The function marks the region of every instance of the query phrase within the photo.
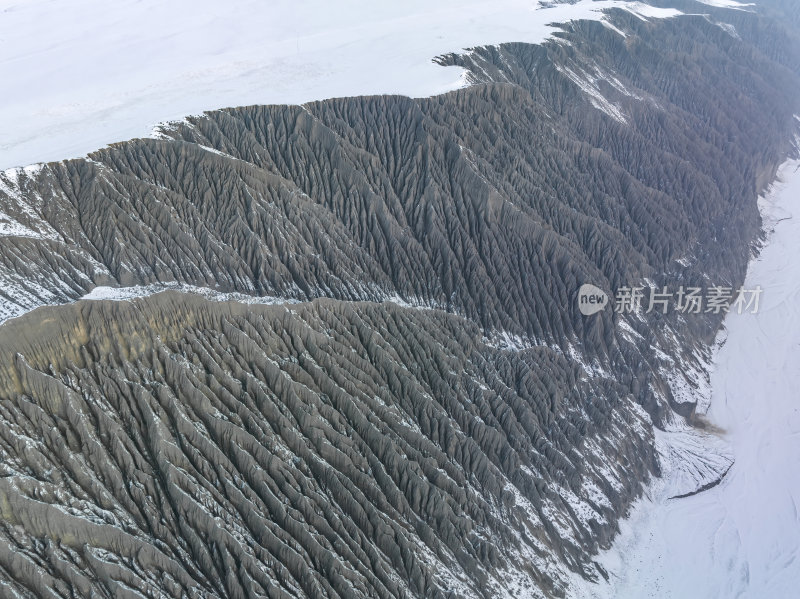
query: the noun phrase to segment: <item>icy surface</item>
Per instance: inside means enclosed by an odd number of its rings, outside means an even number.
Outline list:
[[[549,24],[581,18],[603,19],[602,9],[622,5],[644,18],[674,16],[677,12],[619,0],[585,1],[542,8],[536,0],[497,0],[377,2],[354,0],[337,3],[335,11],[323,0],[270,0],[189,1],[123,0],[111,3],[94,0],[0,0],[0,79],[3,89],[0,105],[0,169],[79,156],[113,142],[149,135],[154,124],[225,106],[298,103],[338,96],[385,93],[425,97],[461,87],[465,83],[462,69],[440,67],[431,61],[435,56],[473,46],[514,41],[541,42],[554,29]]]
[[[650,489],[649,498],[640,501],[629,520],[621,523],[621,534],[613,548],[599,559],[611,574],[612,585],[586,589],[582,596],[628,598],[651,597],[683,599],[794,597],[800,584],[800,522],[797,509],[800,493],[800,353],[800,185],[800,161],[790,161],[781,168],[779,181],[759,203],[767,230],[773,229],[768,244],[748,272],[745,288],[763,287],[759,314],[729,314],[715,357],[711,379],[711,404],[706,416],[711,425],[710,434],[699,434],[686,430],[659,434],[657,441],[666,468],[665,477]],[[719,484],[692,497],[670,499],[691,487],[693,476],[699,481],[726,466],[726,444],[735,462]]]

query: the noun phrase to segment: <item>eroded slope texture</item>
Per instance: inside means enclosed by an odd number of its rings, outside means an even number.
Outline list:
[[[547,347],[511,352],[486,346],[476,325],[442,312],[327,300],[291,307],[215,303],[168,293],[132,303],[86,303],[38,312],[39,321],[27,317],[11,327],[24,340],[2,354],[6,384],[0,400],[1,516],[0,564],[15,586],[48,596],[90,593],[98,587],[111,594],[286,597],[446,595],[463,596],[487,584],[499,569],[515,584],[552,584],[548,556],[555,554],[577,567],[586,567],[584,552],[609,536],[609,527],[654,460],[647,414],[628,400],[626,388],[607,380],[592,383],[577,365]]]
[[[46,304],[69,304],[98,286],[185,284],[255,296],[275,296],[278,306],[208,301],[173,291],[130,302],[86,302],[38,309],[0,326],[0,593],[14,597],[166,596],[265,597],[416,597],[565,596],[569,569],[591,579],[604,574],[591,557],[609,544],[627,507],[658,468],[652,428],[692,413],[692,402],[673,397],[663,373],[694,358],[713,338],[723,315],[621,317],[608,310],[589,319],[578,313],[576,290],[587,281],[611,292],[624,285],[740,285],[760,224],[754,198],[793,146],[800,107],[800,51],[792,2],[774,1],[755,12],[723,10],[683,1],[680,8],[704,15],[649,22],[622,10],[608,14],[613,26],[575,21],[545,45],[506,44],[437,59],[469,70],[471,88],[421,101],[398,97],[345,98],[295,106],[257,106],[216,111],[162,127],[158,139],[134,140],[105,148],[88,157],[0,174],[0,316],[7,319]]]

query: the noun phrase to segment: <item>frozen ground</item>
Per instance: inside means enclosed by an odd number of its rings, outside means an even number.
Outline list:
[[[650,498],[640,501],[629,520],[621,523],[622,535],[600,560],[611,573],[612,585],[585,589],[586,596],[628,599],[651,597],[682,599],[781,598],[797,597],[800,586],[800,521],[797,516],[800,491],[800,260],[800,161],[790,161],[781,168],[780,179],[760,204],[766,227],[774,229],[762,254],[750,265],[745,288],[763,287],[759,314],[729,314],[714,362],[711,380],[712,397],[707,419],[721,431],[703,451],[700,439],[685,431],[660,435],[658,442],[669,469],[674,469],[676,453],[695,452],[725,469],[726,442],[735,461],[720,485],[685,499],[668,499],[686,490],[685,472],[673,472],[650,490]]]
[[[553,30],[546,24],[580,18],[603,18],[600,9],[623,5],[645,18],[672,16],[677,13],[636,2],[580,0],[577,4],[540,8],[538,0],[407,0],[403,2],[339,1],[334,8],[323,0],[173,0],[167,3],[159,0],[0,0],[0,169],[80,156],[112,142],[149,135],[154,124],[221,107],[276,103],[299,103],[336,96],[385,93],[428,96],[463,86],[462,69],[437,66],[430,60],[437,55],[479,45],[515,41],[540,42]]]

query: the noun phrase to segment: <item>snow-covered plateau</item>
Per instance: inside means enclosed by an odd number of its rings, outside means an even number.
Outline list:
[[[610,573],[609,585],[584,589],[585,596],[623,599],[644,597],[709,599],[795,597],[800,579],[800,521],[797,508],[800,496],[800,311],[800,197],[800,161],[785,162],[773,187],[758,203],[769,236],[767,245],[749,267],[745,288],[763,288],[758,314],[728,314],[711,367],[711,402],[707,413],[708,435],[674,430],[657,437],[666,472],[634,509],[630,519],[621,522],[621,535],[599,560]],[[723,473],[727,454],[734,459],[720,484],[689,497],[673,498],[685,492],[685,480],[669,455],[693,453],[697,461],[717,459]]]
[[[254,0],[190,1],[122,0],[112,3],[89,0],[59,2],[52,0],[0,0],[0,78],[3,90],[0,108],[0,169],[81,156],[107,144],[150,134],[154,124],[217,108],[253,104],[295,104],[332,97],[392,93],[418,97],[439,94],[465,85],[463,69],[440,67],[431,61],[437,55],[470,47],[511,41],[541,42],[553,31],[552,23],[581,19],[603,19],[603,10],[620,5],[646,19],[678,15],[676,10],[655,8],[639,2],[585,0],[543,8],[536,0],[499,0],[495,2],[444,0],[433,4],[422,0],[395,3],[352,0],[337,3],[336,10],[320,0],[272,0],[267,6]]]

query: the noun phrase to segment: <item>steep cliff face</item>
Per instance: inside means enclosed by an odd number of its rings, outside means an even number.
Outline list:
[[[690,359],[713,338],[723,315],[580,315],[576,294],[584,282],[611,292],[626,285],[740,285],[760,225],[754,197],[794,142],[800,103],[800,42],[777,1],[761,14],[732,10],[651,23],[622,10],[609,15],[610,24],[574,22],[544,45],[505,44],[436,59],[469,69],[472,87],[424,100],[399,97],[342,98],[296,106],[255,106],[214,111],[162,127],[159,137],[115,144],[88,157],[0,174],[0,295],[4,319],[34,310],[0,326],[0,462],[0,570],[10,596],[261,596],[356,597],[565,596],[568,569],[591,578],[602,574],[590,557],[612,540],[618,520],[658,468],[652,430],[693,409],[673,396],[664,370]],[[75,301],[99,286],[167,285],[190,285],[277,301],[278,306],[212,301],[173,291],[127,303]]]

